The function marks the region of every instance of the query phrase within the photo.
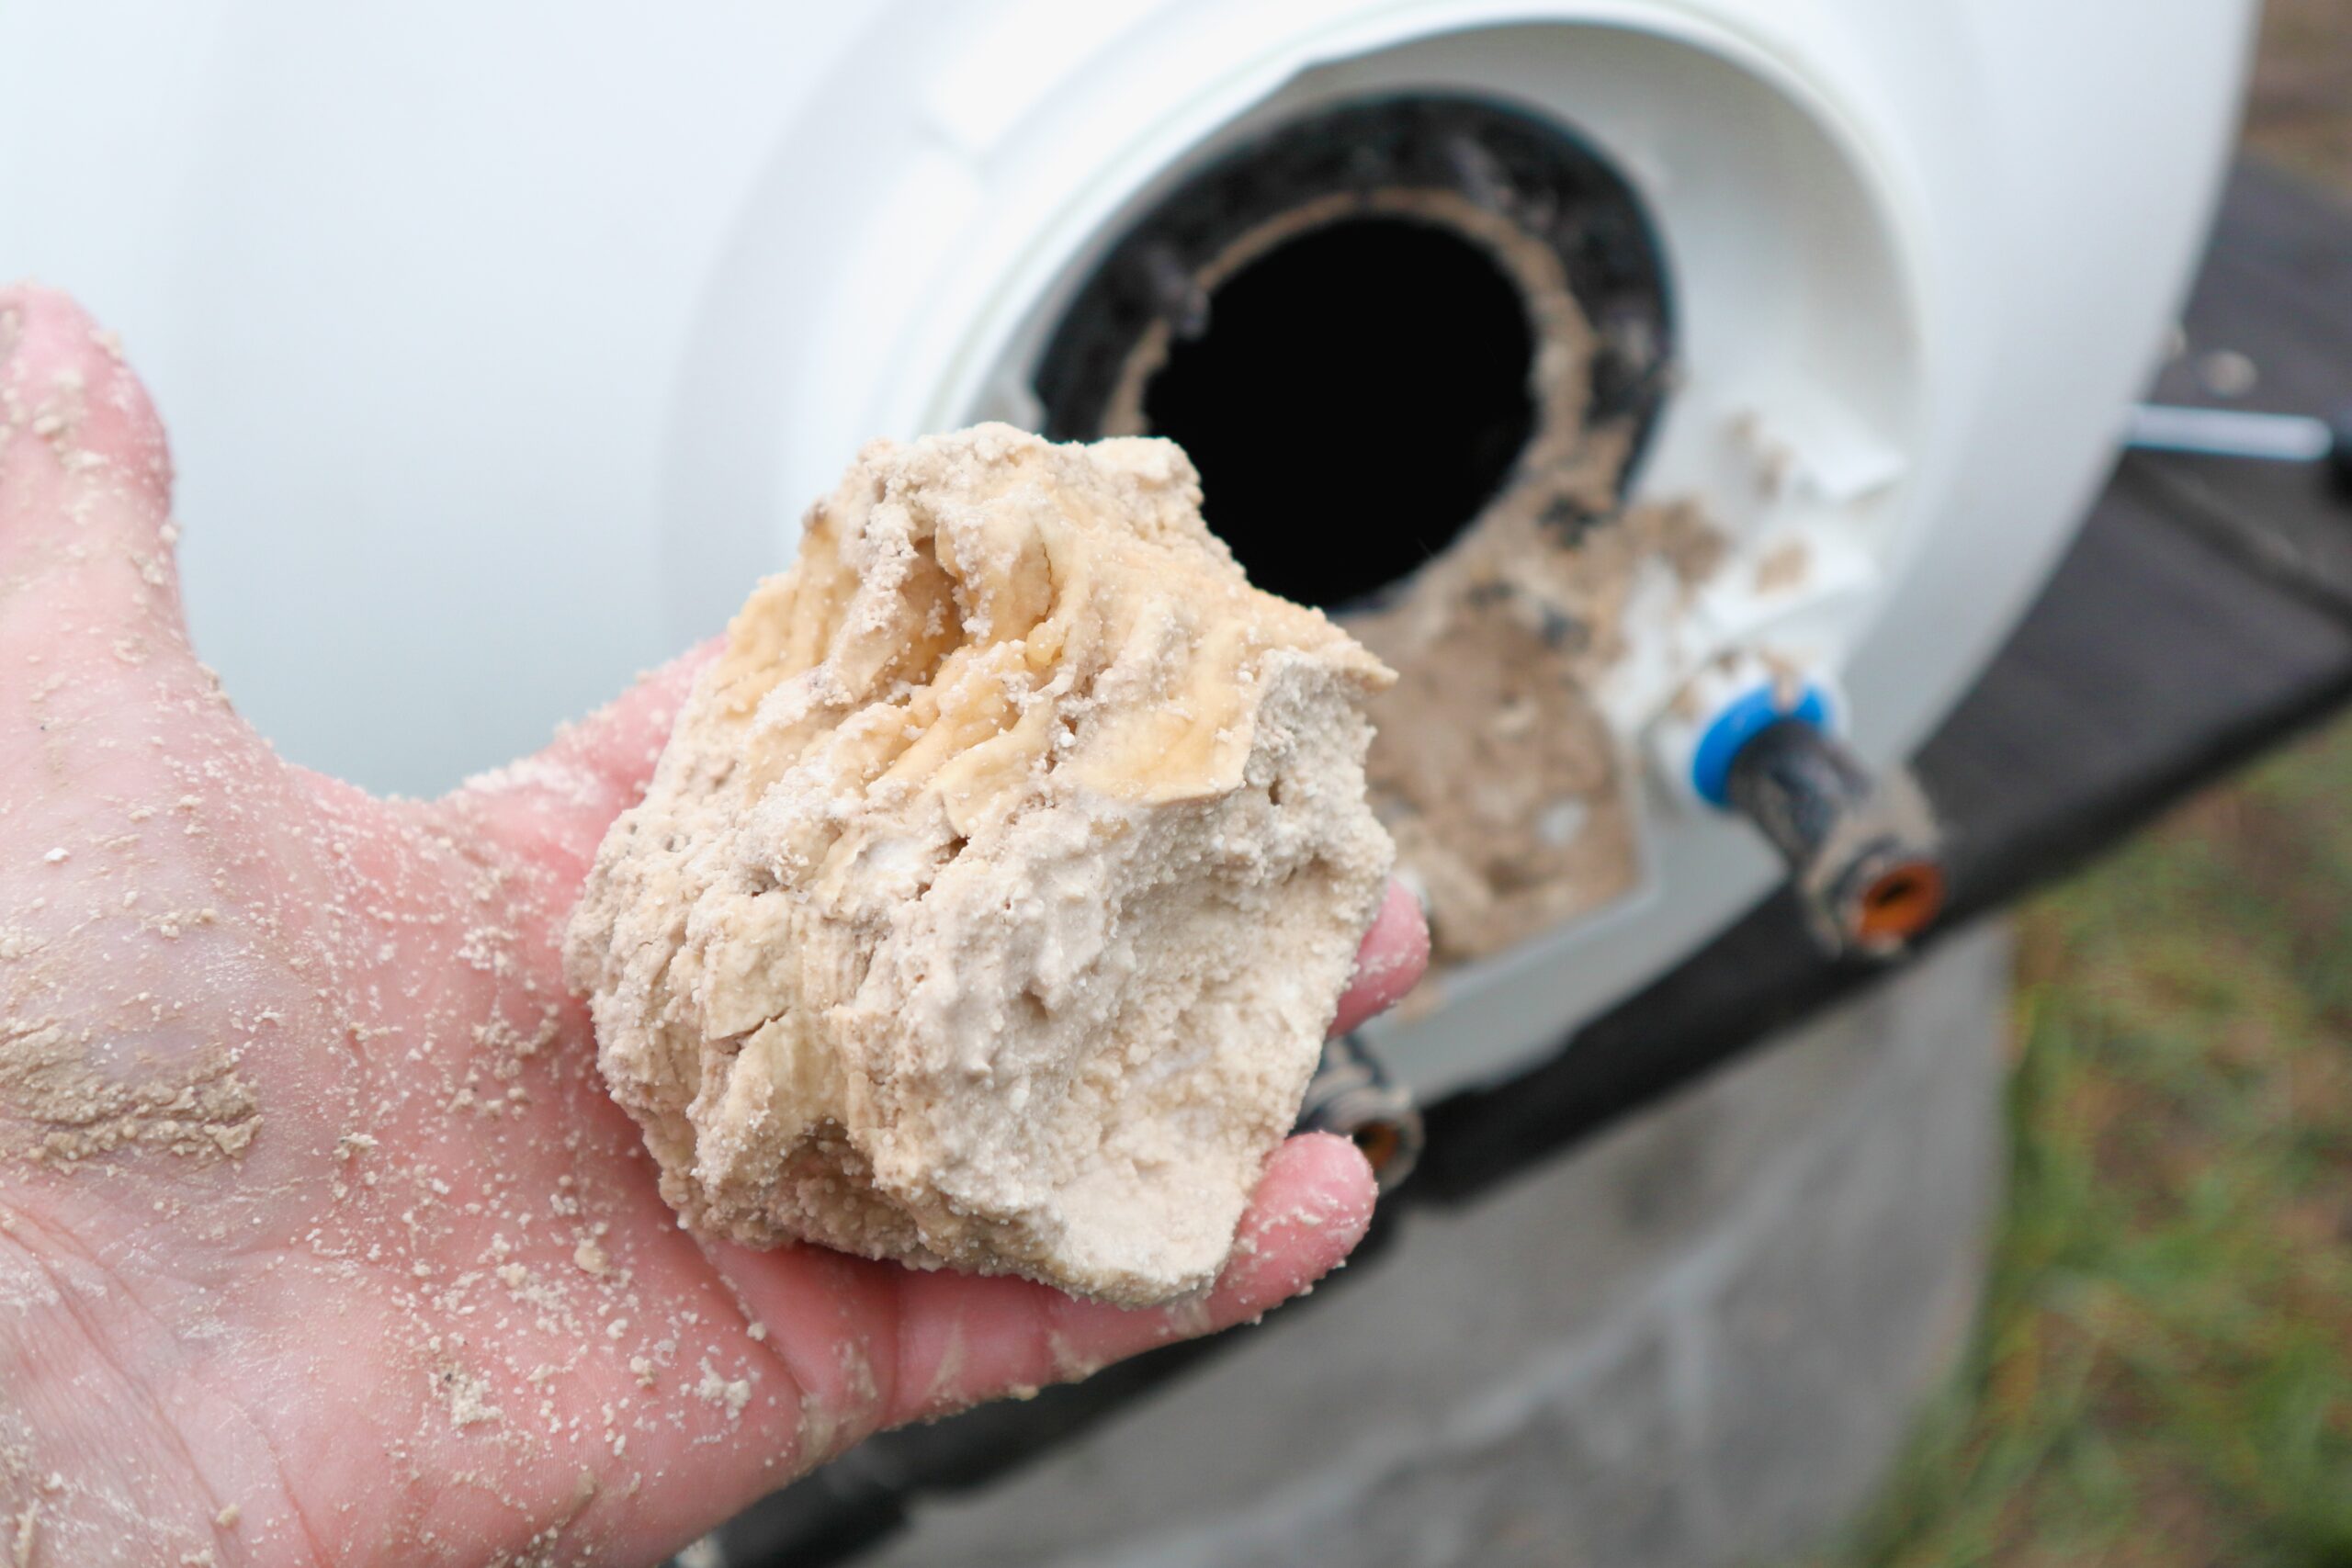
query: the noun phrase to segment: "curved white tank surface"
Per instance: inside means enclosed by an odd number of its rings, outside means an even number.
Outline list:
[[[2199,246],[2230,137],[2252,6],[2227,0],[961,0],[958,4],[306,5],[291,0],[96,1],[0,9],[0,270],[68,286],[124,334],[175,432],[187,600],[198,640],[245,712],[293,759],[387,790],[428,794],[542,741],[554,725],[720,625],[757,576],[789,558],[799,514],[865,437],[1041,414],[1028,380],[1061,310],[1134,215],[1224,151],[1317,109],[1392,94],[1467,94],[1558,121],[1612,166],[1645,209],[1671,282],[1677,378],[1637,476],[1638,495],[1698,497],[1729,539],[1730,558],[1702,592],[1636,596],[1630,651],[1599,695],[1628,753],[1649,759],[1638,889],[1603,910],[1445,977],[1440,1007],[1385,1033],[1398,1071],[1425,1094],[1502,1073],[1694,947],[1781,874],[1761,840],[1679,786],[1703,700],[1742,669],[1796,670],[1823,687],[1862,757],[1883,763],[1918,742],[1977,672],[2049,569],[2104,468],[2126,403],[2154,361]],[[1760,567],[1795,540],[1809,565],[1798,582]]]

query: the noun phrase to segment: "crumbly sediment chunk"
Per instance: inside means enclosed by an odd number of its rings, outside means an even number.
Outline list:
[[[753,593],[682,713],[646,799],[612,827],[569,931],[568,972],[593,1004],[607,1084],[644,1128],[668,1197],[692,1225],[760,1246],[796,1237],[868,1256],[1024,1276],[1129,1305],[1170,1300],[1215,1278],[1265,1158],[1289,1128],[1394,854],[1365,801],[1363,702],[1390,673],[1323,615],[1257,591],[1201,520],[1198,479],[1178,447],[1146,438],[1061,446],[998,424],[900,445],[875,442],[809,517],[797,563]]]

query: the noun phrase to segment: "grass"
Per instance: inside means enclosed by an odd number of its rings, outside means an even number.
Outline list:
[[[2023,911],[2010,1099],[2013,1168],[1983,1320],[1960,1372],[1921,1424],[1894,1479],[1849,1546],[1815,1568],[2352,1568],[2352,723],[2341,723],[2188,806],[2111,859]],[[2246,116],[2246,147],[2352,200],[2352,0],[2267,0]]]
[[[1836,1568],[2099,1565],[2120,1568],[2352,1568],[2352,725],[2340,725],[2194,802],[2114,857],[2023,911],[2010,1110],[2015,1153],[1983,1324],[1952,1387],[1928,1413],[1893,1483]]]

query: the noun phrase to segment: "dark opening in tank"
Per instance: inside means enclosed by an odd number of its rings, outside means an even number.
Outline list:
[[[1260,587],[1304,602],[1334,605],[1359,599],[1411,572],[1474,520],[1508,477],[1534,424],[1532,332],[1516,286],[1479,245],[1440,225],[1381,216],[1347,220],[1308,231],[1241,268],[1210,296],[1205,331],[1175,343],[1143,396],[1149,430],[1182,444],[1203,474],[1206,517]]]
[[[1145,432],[1180,440],[1203,472],[1206,517],[1261,585],[1300,601],[1335,608],[1374,600],[1449,544],[1510,480],[1523,448],[1561,408],[1593,424],[1626,421],[1636,455],[1665,399],[1673,342],[1664,258],[1639,200],[1611,165],[1565,126],[1517,106],[1444,93],[1363,100],[1308,114],[1238,145],[1173,185],[1125,225],[1050,333],[1033,378],[1046,434],[1062,441]],[[1547,251],[1595,337],[1590,355],[1547,355],[1543,315],[1530,309],[1526,254]],[[1546,386],[1547,364],[1577,384]]]

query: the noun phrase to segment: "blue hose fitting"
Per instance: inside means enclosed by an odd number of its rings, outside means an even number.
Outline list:
[[[1831,727],[1828,697],[1820,687],[1808,682],[1802,688],[1793,705],[1782,706],[1778,684],[1760,685],[1724,706],[1710,723],[1692,753],[1690,782],[1696,793],[1712,806],[1730,808],[1729,781],[1734,763],[1747,742],[1770,725],[1784,719],[1796,719],[1826,731]]]

